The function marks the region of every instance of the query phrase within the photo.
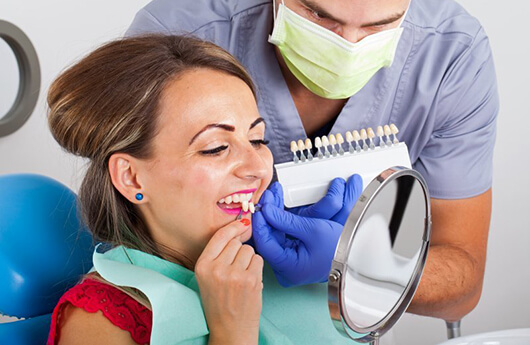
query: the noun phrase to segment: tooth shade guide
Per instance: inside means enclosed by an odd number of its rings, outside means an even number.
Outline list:
[[[330,153],[328,149],[329,144],[329,140],[327,136],[322,136],[321,141],[322,141],[322,145],[324,149],[324,155],[327,159],[328,158],[330,157]]]
[[[320,138],[318,137],[316,137],[315,140],[315,146],[317,149],[317,155],[319,159],[322,159],[323,157],[322,150],[321,152],[322,143]]]
[[[332,149],[331,153],[332,153],[333,156],[337,156],[338,153],[335,147],[335,146],[337,143],[337,141],[335,135],[331,134],[327,137],[329,137],[329,142]]]
[[[337,143],[339,148],[339,154],[342,155],[345,153],[343,148],[342,145],[344,143],[344,139],[342,135],[339,132],[336,136]]]
[[[384,129],[384,133],[386,137],[386,142],[387,146],[391,146],[392,145],[392,141],[390,140],[390,136],[392,133],[389,126],[387,125],[386,125],[382,128]]]
[[[353,140],[354,141],[352,133],[349,131],[347,131],[346,134],[346,140],[348,144],[349,151],[352,155],[353,154],[355,150],[352,144]]]
[[[376,133],[379,138],[380,142],[379,146],[382,147],[386,146],[383,138],[384,134],[383,128],[382,126],[378,126],[376,131],[377,131]]]
[[[307,157],[310,161],[314,158],[311,152],[311,150],[313,146],[310,139],[308,138],[306,138],[305,141],[305,146],[307,150]]]
[[[305,162],[306,160],[306,156],[304,155],[305,145],[303,140],[299,139],[297,142],[297,146],[299,151],[300,151],[300,157],[302,162]]]
[[[379,138],[379,146],[382,148],[399,143],[396,135],[399,131],[393,123],[389,125],[377,126],[375,131],[370,127],[363,129],[344,132],[344,137],[341,133],[329,134],[328,136],[316,137],[313,144],[309,138],[296,140],[291,142],[291,150],[293,153],[293,160],[296,164],[301,160],[302,162],[311,161],[315,156],[321,159],[325,157],[328,158],[332,156],[343,155],[345,151],[342,145],[345,141],[349,144],[347,150],[351,153],[376,149],[375,140],[377,135]],[[311,149],[316,148],[314,156]],[[300,150],[300,154],[296,153]]]
[[[397,134],[400,132],[395,124],[390,124],[390,129],[392,133],[394,138],[393,143],[398,145],[399,141],[397,138]]]
[[[358,131],[356,130],[355,129],[352,133],[353,140],[357,142],[360,140],[361,140],[361,136],[360,136]]]
[[[292,141],[290,145],[291,146],[291,150],[293,154],[293,161],[298,164],[299,160],[297,153],[298,147],[297,148],[297,143],[294,141]]]
[[[322,136],[322,144],[325,148],[326,147],[330,144],[329,140],[327,136]]]
[[[375,149],[375,144],[374,146],[373,139],[375,138],[375,134],[372,128],[368,127],[370,128],[367,128],[367,134],[368,136],[370,149]]]
[[[321,199],[326,193],[330,182],[333,178],[341,177],[346,179],[354,173],[358,173],[362,178],[366,186],[376,175],[392,166],[398,166],[411,167],[406,145],[403,141],[398,144],[383,148],[377,147],[373,150],[350,153],[328,159],[318,159],[302,164],[295,164],[291,162],[276,164],[275,167],[279,181],[284,189],[284,201],[286,207],[296,207],[311,204]]]

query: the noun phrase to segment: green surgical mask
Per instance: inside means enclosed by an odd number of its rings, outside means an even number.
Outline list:
[[[276,17],[272,34],[269,38],[269,42],[277,46],[288,68],[303,85],[315,94],[328,99],[345,99],[352,96],[362,89],[381,67],[388,67],[392,64],[399,40],[403,31],[401,27],[380,32],[366,37],[356,43],[352,43],[331,31],[322,27],[299,15],[286,7],[282,0]]]

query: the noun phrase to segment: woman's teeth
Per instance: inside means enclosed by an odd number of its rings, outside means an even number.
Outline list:
[[[242,208],[244,212],[248,212],[249,211],[252,213],[256,212],[255,211],[255,206],[252,201],[250,201],[252,198],[253,193],[243,193],[239,194],[234,194],[227,197],[223,198],[218,201],[219,204],[226,204],[228,205],[234,203],[240,203]]]

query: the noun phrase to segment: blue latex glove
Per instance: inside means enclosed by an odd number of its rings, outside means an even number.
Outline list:
[[[362,179],[357,173],[349,177],[347,182],[340,178],[333,179],[325,196],[313,205],[306,206],[290,209],[290,211],[298,215],[305,217],[326,219],[334,221],[344,225],[355,203],[362,192]]]
[[[327,281],[328,276],[337,243],[344,225],[334,221],[317,218],[303,217],[284,210],[283,193],[280,183],[274,183],[263,195],[260,201],[262,206],[261,210],[255,213],[252,218],[254,243],[256,250],[271,266],[280,284],[286,287]]]

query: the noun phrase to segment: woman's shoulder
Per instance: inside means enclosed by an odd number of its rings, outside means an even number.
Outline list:
[[[87,343],[140,344],[149,343],[152,323],[152,312],[138,301],[116,287],[101,281],[88,278],[73,287],[64,294],[59,301],[53,313],[48,345],[59,343],[59,333],[62,342],[69,343],[68,338],[78,342],[81,338],[86,339]]]

